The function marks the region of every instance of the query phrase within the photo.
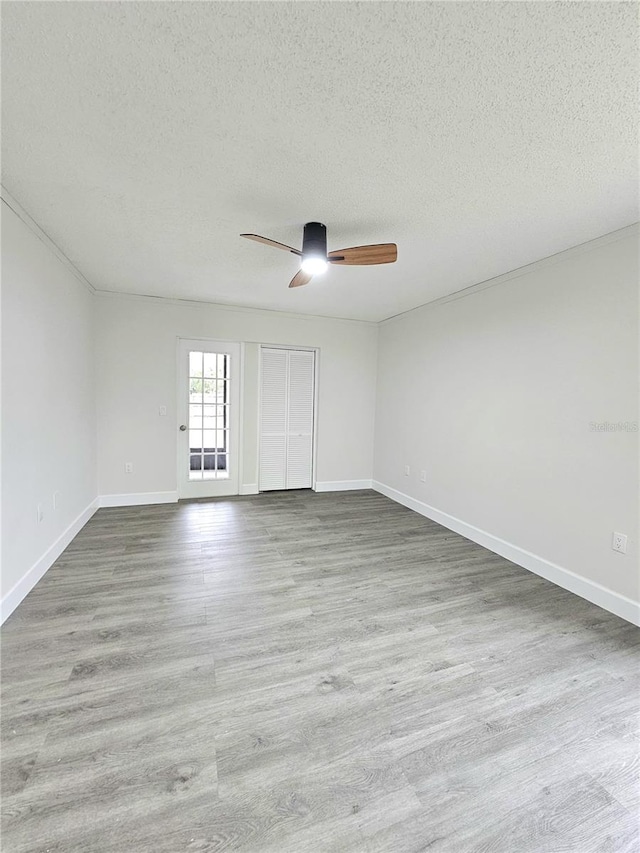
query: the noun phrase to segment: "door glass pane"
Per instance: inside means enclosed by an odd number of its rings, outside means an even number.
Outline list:
[[[230,476],[228,468],[228,441],[230,421],[229,403],[230,397],[230,355],[224,353],[194,352],[189,352],[189,419],[188,427],[189,445],[189,480],[216,479],[224,479]]]
[[[203,358],[203,354],[198,352],[191,352],[189,355],[189,377],[202,377]]]
[[[204,353],[204,376],[206,377],[217,378],[217,366],[218,354],[214,353]]]
[[[190,457],[190,464],[189,479],[191,480],[202,479],[202,459],[201,454],[191,454]]]
[[[204,454],[203,459],[204,468],[203,471],[203,479],[218,479],[217,462],[217,456],[214,454]]]

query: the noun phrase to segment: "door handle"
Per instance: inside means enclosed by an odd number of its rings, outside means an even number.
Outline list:
[[[185,424],[181,424],[179,427],[180,431],[186,431],[187,427]]]

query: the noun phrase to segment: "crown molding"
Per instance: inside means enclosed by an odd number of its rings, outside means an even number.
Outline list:
[[[378,327],[378,321],[374,321],[351,318],[344,318],[321,315],[286,312],[281,310],[233,304],[229,303],[149,295],[120,291],[96,290],[94,295],[104,298],[120,298],[169,305],[175,305],[193,308],[205,306],[224,311],[246,313],[251,315],[262,314],[276,315],[280,318],[308,321],[312,322],[317,321],[337,323],[357,324],[372,327]]]
[[[74,276],[77,280],[85,286],[93,295],[97,290],[57,245],[9,192],[3,185],[0,185],[0,199],[55,256]]]
[[[378,325],[385,325],[420,310],[460,299],[524,276],[540,269],[560,263],[569,258],[584,254],[606,245],[634,236],[640,237],[640,223],[636,222],[617,230],[569,248],[492,278],[471,285],[449,294],[434,299],[422,304],[379,321]]]

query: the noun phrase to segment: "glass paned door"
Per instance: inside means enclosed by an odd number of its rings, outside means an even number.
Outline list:
[[[228,457],[230,446],[230,355],[226,353],[216,353],[200,351],[189,351],[189,411],[188,420],[189,442],[189,480],[218,479],[227,479],[229,475]]]
[[[181,405],[178,445],[179,487],[180,498],[238,494],[238,416],[240,361],[240,348],[238,344],[195,340],[191,341],[181,340],[179,348]]]

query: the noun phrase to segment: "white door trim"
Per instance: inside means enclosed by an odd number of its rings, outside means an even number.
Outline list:
[[[176,447],[177,491],[179,499],[204,498],[240,494],[241,470],[242,390],[244,367],[243,361],[244,349],[240,342],[205,338],[182,338],[178,337],[176,341],[177,384],[176,399]],[[231,353],[231,451],[229,455],[229,465],[237,474],[227,480],[188,481],[183,466],[184,461],[181,440],[180,424],[188,422],[188,403],[184,356],[189,348],[196,350],[223,350]]]
[[[312,352],[315,354],[314,361],[314,405],[313,424],[312,457],[311,486],[312,490],[316,490],[317,474],[317,444],[319,400],[319,380],[320,348],[316,347],[264,343],[263,341],[258,348],[258,398],[257,439],[256,451],[257,457],[257,474],[258,484],[260,480],[260,444],[261,440],[260,425],[262,406],[262,355],[263,349],[277,349]]]

